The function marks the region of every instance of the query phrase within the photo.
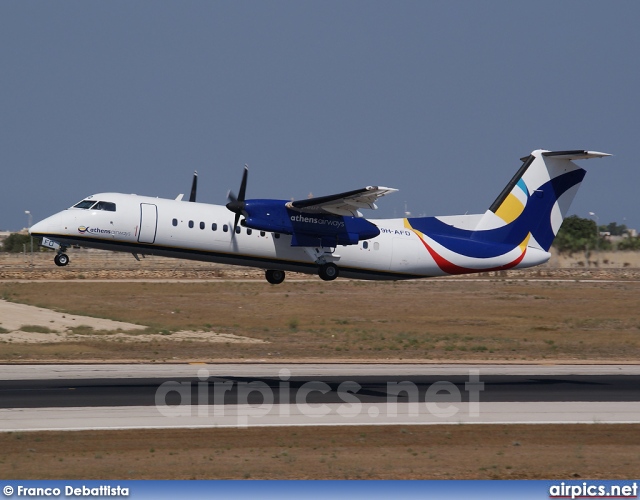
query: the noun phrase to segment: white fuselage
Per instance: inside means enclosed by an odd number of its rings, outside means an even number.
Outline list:
[[[62,211],[31,227],[31,234],[45,236],[65,246],[76,245],[144,255],[155,255],[277,270],[313,273],[317,272],[319,254],[338,266],[342,277],[369,279],[404,279],[447,275],[436,263],[417,234],[405,226],[405,219],[389,219],[369,220],[380,228],[380,235],[355,245],[339,246],[331,253],[321,248],[291,247],[291,235],[252,230],[239,225],[237,234],[233,232],[234,216],[225,206],[115,193],[95,194],[89,199],[115,203],[115,211],[73,208]],[[517,267],[527,267],[545,262],[550,254],[530,249]],[[477,271],[485,270],[478,266]]]

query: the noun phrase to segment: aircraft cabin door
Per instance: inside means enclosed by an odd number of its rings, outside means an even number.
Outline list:
[[[141,211],[140,220],[140,228],[138,238],[138,242],[143,243],[153,243],[155,242],[157,227],[157,206],[154,204],[141,203],[140,206]]]

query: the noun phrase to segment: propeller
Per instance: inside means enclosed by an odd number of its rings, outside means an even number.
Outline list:
[[[226,206],[229,210],[235,213],[234,230],[235,233],[241,214],[246,216],[245,207],[245,197],[248,173],[248,167],[249,166],[245,165],[242,179],[238,196],[236,197],[230,190],[228,193],[228,197],[229,201]]]
[[[189,201],[190,202],[195,202],[196,200],[197,185],[198,175],[197,171],[194,171],[194,173]]]

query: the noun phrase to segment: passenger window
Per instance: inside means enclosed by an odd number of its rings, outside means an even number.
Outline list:
[[[368,249],[368,243],[369,242],[365,241],[363,243],[363,249]]]
[[[189,228],[193,228],[194,226],[194,221],[190,220],[188,224]]]
[[[226,232],[224,233],[228,232],[228,225],[224,224],[226,225],[223,225],[223,232]]]
[[[280,239],[280,234],[278,233],[274,233],[274,238],[278,239],[279,237]]]
[[[200,226],[199,224],[201,230],[204,230],[205,228],[205,224],[204,222],[200,222]]]
[[[217,231],[217,223],[212,223],[212,231]]]
[[[247,235],[251,235],[252,233],[252,229],[248,228],[247,227],[246,233],[247,231]]]
[[[260,236],[263,237],[265,236],[265,231],[260,231]]]
[[[178,225],[178,221],[175,217],[172,221],[172,224],[174,227]]]
[[[235,230],[236,233],[239,234],[241,233],[241,229],[238,225]]]
[[[374,250],[379,250],[380,245],[379,242],[374,242]]]

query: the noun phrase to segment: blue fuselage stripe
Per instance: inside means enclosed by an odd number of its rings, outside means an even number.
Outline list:
[[[552,179],[536,190],[529,198],[522,214],[509,224],[495,229],[474,231],[457,228],[447,224],[434,217],[418,218],[408,218],[409,222],[413,228],[421,232],[449,250],[461,255],[477,258],[490,258],[502,255],[524,241],[530,232],[544,250],[548,251],[555,236],[551,224],[551,211],[558,198],[568,190],[583,180],[585,173],[584,169],[577,169]]]

